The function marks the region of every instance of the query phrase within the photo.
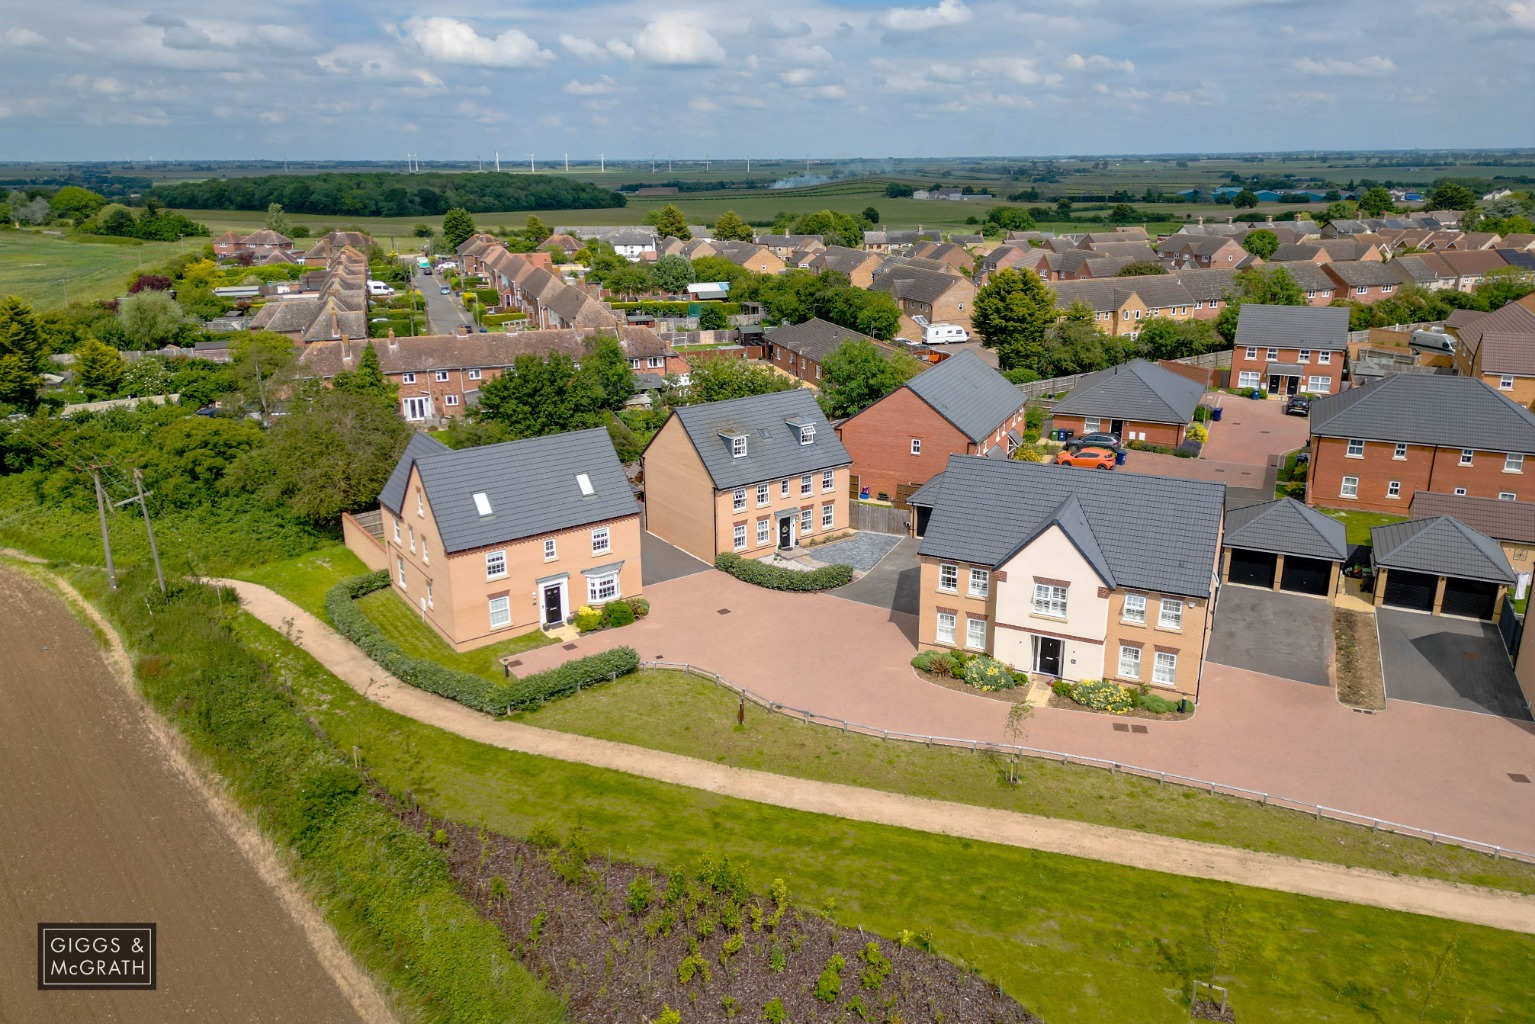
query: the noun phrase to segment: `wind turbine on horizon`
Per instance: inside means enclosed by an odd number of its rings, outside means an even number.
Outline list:
[[[530,170],[530,174],[536,174],[536,166],[534,160],[534,153],[530,152],[529,154]]]
[[[599,173],[605,173],[605,152],[599,154]]]
[[[495,151],[495,169],[498,174],[501,170],[499,162],[499,151]]]
[[[566,173],[569,173],[570,168],[569,163],[569,156],[567,151],[564,155],[564,169]]]

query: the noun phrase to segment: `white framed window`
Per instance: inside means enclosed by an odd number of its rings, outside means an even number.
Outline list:
[[[813,424],[805,424],[799,427],[799,442],[802,446],[813,444],[815,435],[815,428]]]
[[[1159,628],[1172,629],[1181,629],[1183,613],[1183,604],[1181,599],[1175,598],[1162,598],[1160,602],[1158,622]]]
[[[1358,476],[1344,476],[1341,481],[1340,490],[1340,497],[1349,498],[1357,498],[1357,492],[1359,480]]]
[[[1124,599],[1123,614],[1123,621],[1131,623],[1144,624],[1146,620],[1146,596],[1141,594],[1126,594]]]
[[[1522,469],[1525,456],[1521,453],[1506,453],[1503,472],[1508,473],[1522,473]]]
[[[420,547],[423,564],[429,564],[429,554],[427,537],[423,534]]]
[[[814,492],[813,476],[809,474],[801,475],[800,482],[800,496],[805,497],[811,496]]]
[[[397,574],[399,585],[402,589],[406,589],[407,585],[405,565],[403,558],[397,556]]]
[[[486,580],[492,580],[507,576],[507,568],[506,553],[504,549],[487,552],[485,556]]]
[[[477,368],[467,370],[468,379],[474,381],[481,380],[481,370]]]
[[[1381,285],[1381,290],[1382,294],[1386,294],[1392,292],[1394,289],[1394,285],[1389,283]]]
[[[1331,361],[1332,351],[1320,351],[1318,354],[1318,365],[1329,365]]]
[[[1152,682],[1163,686],[1173,686],[1176,682],[1177,656],[1175,653],[1157,651],[1155,655]]]
[[[557,560],[557,543],[555,538],[546,538],[543,543],[543,557],[546,562]]]
[[[912,438],[910,441],[910,454],[914,456],[920,456],[922,453],[922,440],[919,438]]]
[[[397,544],[401,542],[400,520],[396,518],[392,519],[393,527],[393,538],[395,543]]]
[[[633,370],[637,370],[641,368],[641,361],[638,357],[630,359],[630,368]]]
[[[1500,376],[1499,385],[1499,390],[1512,390],[1514,385],[1514,376],[1510,374],[1504,374]]]
[[[618,572],[610,572],[597,576],[591,576],[587,577],[588,598],[591,603],[607,602],[616,599],[619,595]]]
[[[826,503],[821,506],[821,526],[823,530],[829,530],[834,528],[834,519],[835,507],[834,503]]]
[[[1063,618],[1067,615],[1067,588],[1048,584],[1035,584],[1033,608],[1034,613]]]
[[[1310,358],[1311,354],[1310,350],[1300,350],[1297,361],[1302,364],[1306,364],[1310,362]]]
[[[989,571],[984,569],[972,567],[969,574],[969,596],[984,598],[989,595]]]
[[[747,456],[747,438],[743,436],[731,437],[731,449],[733,458],[740,458]]]
[[[413,527],[407,527],[408,539],[408,544],[409,550],[414,554],[416,550],[416,541]]]
[[[492,629],[505,627],[511,624],[511,620],[509,596],[500,596],[489,599],[488,605],[489,615],[489,624]]]
[[[791,491],[791,483],[790,479],[786,477],[781,482],[780,491],[781,497],[785,498],[790,497]]]
[[[940,564],[939,571],[938,589],[943,592],[956,593],[958,589],[958,570],[957,565],[949,564]]]
[[[1497,499],[1504,501],[1517,501],[1517,496],[1515,492],[1500,492]]]
[[[770,496],[769,493],[769,485],[766,483],[760,483],[755,487],[756,505],[761,506],[768,504]]]
[[[1399,442],[1395,444],[1393,455],[1393,460],[1405,460],[1407,456],[1408,444],[1404,442]]]
[[[418,487],[416,492],[418,517],[424,517],[424,500],[422,490]]]
[[[664,356],[649,356],[647,359],[647,368],[654,369],[664,367]]]
[[[434,603],[433,584],[431,580],[428,580],[426,586],[426,604],[429,609],[434,608]]]
[[[591,532],[591,549],[593,555],[608,553],[611,547],[610,531],[608,527],[600,527]]]
[[[1254,361],[1257,359],[1257,347],[1247,347],[1246,350],[1245,357],[1247,360]]]
[[[954,644],[956,637],[956,615],[944,612],[938,612],[937,617],[936,639],[938,643]]]
[[[402,384],[412,385],[416,383],[416,373],[407,372],[402,374]]]
[[[1462,449],[1460,455],[1458,464],[1461,466],[1469,466],[1473,465],[1474,453],[1474,449]]]
[[[771,536],[771,531],[770,520],[766,518],[757,519],[756,528],[756,542],[757,546],[765,546],[770,542]]]
[[[1119,651],[1119,658],[1118,673],[1121,678],[1136,680],[1140,679],[1141,663],[1141,647],[1121,644]]]
[[[1331,378],[1324,375],[1311,375],[1308,379],[1308,385],[1307,390],[1314,394],[1325,394],[1330,393],[1331,387]]]
[[[1356,286],[1355,293],[1361,295],[1367,294],[1368,288],[1367,286]]]
[[[1306,295],[1308,299],[1312,299],[1316,297],[1316,289],[1307,289]]]
[[[1239,371],[1239,388],[1255,388],[1260,386],[1261,380],[1261,374],[1257,371]]]
[[[835,487],[835,470],[823,470],[821,482],[821,489],[823,493],[832,491]]]
[[[1346,456],[1352,458],[1362,458],[1364,453],[1364,441],[1361,439],[1350,439],[1347,443]]]
[[[457,407],[460,403],[459,396],[455,394],[445,394],[444,399],[445,405],[449,407]]]
[[[967,632],[966,647],[977,650],[984,650],[986,645],[987,620],[967,616]]]
[[[1268,348],[1266,351],[1266,362],[1273,362],[1277,361],[1278,355],[1278,350],[1275,348]]]
[[[736,488],[733,492],[733,511],[738,512],[743,511],[746,507],[746,492],[745,488]]]
[[[1388,482],[1386,497],[1390,499],[1399,499],[1401,487],[1400,481],[1393,480]]]
[[[742,523],[734,524],[733,531],[733,548],[737,551],[744,550],[747,546],[747,529],[746,524]]]
[[[814,514],[812,509],[803,509],[800,513],[800,532],[803,534],[808,534],[813,532],[813,526]]]
[[[435,378],[436,382],[443,383],[448,382],[449,378],[449,372],[445,370],[439,370],[435,372]]]

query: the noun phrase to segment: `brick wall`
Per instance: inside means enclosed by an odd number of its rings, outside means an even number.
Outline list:
[[[1313,457],[1307,483],[1307,503],[1336,508],[1357,508],[1406,516],[1413,496],[1419,489],[1451,494],[1461,487],[1471,496],[1497,499],[1501,493],[1513,493],[1520,502],[1535,499],[1535,457],[1527,457],[1522,472],[1505,472],[1505,453],[1474,450],[1470,466],[1461,466],[1461,450],[1409,444],[1404,457],[1396,459],[1394,442],[1364,441],[1362,457],[1347,456],[1348,439],[1319,437],[1313,439]],[[1342,496],[1344,477],[1357,478],[1356,496],[1352,498]],[[1399,497],[1388,497],[1392,480],[1399,484]]]
[[[1272,361],[1268,355],[1270,349],[1263,346],[1255,347],[1253,359],[1248,357],[1249,346],[1238,345],[1233,349],[1230,379],[1234,386],[1241,386],[1241,372],[1258,372],[1259,378],[1258,386],[1267,392],[1269,383],[1268,366],[1270,361],[1288,364],[1300,363],[1301,350],[1294,348],[1275,348],[1276,356]],[[1321,351],[1309,351],[1306,362],[1302,363],[1302,377],[1298,389],[1303,392],[1311,391],[1308,379],[1312,376],[1325,376],[1329,379],[1330,394],[1336,394],[1343,389],[1342,376],[1346,354],[1341,351],[1329,351],[1329,363],[1320,363]]]
[[[1122,427],[1121,441],[1138,440],[1153,444],[1175,446],[1183,442],[1186,425],[1147,423],[1132,421],[1121,421]],[[1065,428],[1073,430],[1076,437],[1085,433],[1111,429],[1113,421],[1106,417],[1099,420],[1091,432],[1087,429],[1085,416],[1051,416],[1051,429]]]
[[[853,458],[852,474],[874,499],[883,493],[894,499],[898,484],[923,484],[945,468],[950,454],[974,454],[975,444],[906,387],[902,387],[841,425],[837,432]],[[911,454],[912,439],[921,441],[920,455]],[[1020,416],[1022,412],[1022,398],[1020,394]]]

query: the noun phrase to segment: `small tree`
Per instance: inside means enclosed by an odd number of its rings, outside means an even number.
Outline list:
[[[115,395],[122,383],[126,366],[118,351],[94,339],[88,339],[76,350],[74,368],[75,382],[91,396],[96,399],[109,398]]]
[[[653,266],[653,274],[656,284],[665,291],[672,293],[680,292],[695,280],[692,266],[686,258],[679,254],[672,253],[661,257]]]
[[[1238,209],[1250,209],[1254,208],[1258,205],[1259,201],[1257,194],[1249,188],[1244,188],[1232,197],[1232,206]]]
[[[287,236],[291,230],[291,222],[285,213],[282,205],[274,202],[268,205],[265,220],[265,227],[269,230]]]
[[[1023,754],[1019,749],[1027,737],[1028,725],[1033,716],[1034,707],[1026,702],[1016,702],[1010,706],[1004,732],[1015,749],[1008,752],[1009,783],[1017,784],[1016,768]]]
[[[1360,197],[1358,203],[1360,210],[1370,217],[1379,217],[1393,209],[1393,200],[1388,190],[1380,186],[1375,186],[1365,191]]]
[[[729,329],[729,319],[722,306],[717,303],[705,304],[700,311],[699,320],[699,330],[704,331],[713,331]]]
[[[1268,229],[1259,229],[1248,232],[1244,238],[1242,244],[1243,248],[1250,253],[1264,259],[1271,257],[1280,244],[1276,233]]]
[[[871,225],[876,225],[880,223],[880,213],[876,208],[869,206],[862,211],[861,216]]]
[[[461,207],[456,207],[445,212],[443,221],[442,232],[445,244],[450,249],[455,250],[477,232],[475,222],[467,210]]]
[[[727,211],[716,220],[713,229],[713,235],[720,240],[741,241],[751,242],[754,237],[752,228],[733,211]]]
[[[669,204],[656,211],[655,220],[655,225],[658,237],[675,237],[684,241],[690,240],[692,236],[685,217],[680,209],[676,205]]]

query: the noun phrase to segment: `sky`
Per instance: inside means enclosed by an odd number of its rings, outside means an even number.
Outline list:
[[[266,0],[241,6],[177,0],[70,0],[66,3],[0,2],[0,160],[249,159],[493,160],[617,159],[860,158],[1535,146],[1535,0],[1184,0],[1162,5],[1138,0],[918,0],[909,6],[864,0],[783,0],[693,5],[642,0],[420,4],[385,0]]]

